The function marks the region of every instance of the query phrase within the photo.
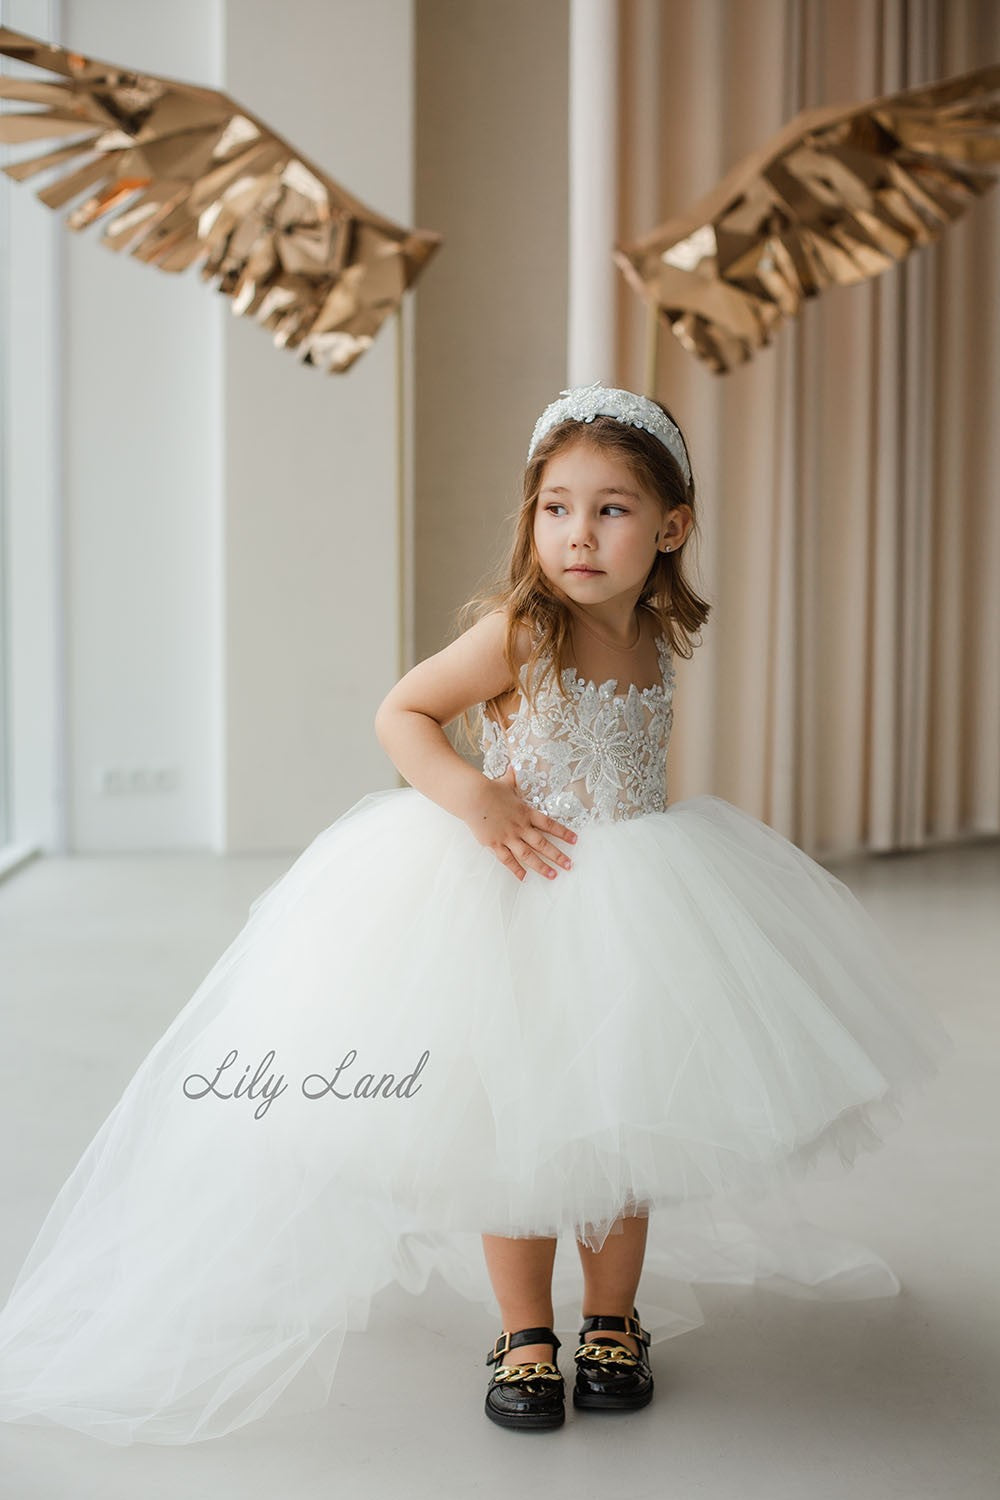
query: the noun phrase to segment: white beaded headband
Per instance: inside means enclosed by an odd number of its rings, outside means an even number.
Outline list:
[[[536,423],[526,457],[529,462],[539,442],[552,427],[568,419],[590,422],[598,415],[609,415],[626,424],[642,427],[660,440],[677,461],[689,486],[691,482],[691,472],[682,436],[678,428],[660,408],[646,397],[626,390],[604,387],[599,381],[589,386],[573,388],[560,393],[560,398],[546,407]]]

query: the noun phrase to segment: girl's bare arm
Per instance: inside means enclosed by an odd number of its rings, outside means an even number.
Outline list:
[[[451,745],[443,728],[469,707],[492,698],[511,686],[511,676],[503,654],[505,616],[499,610],[479,620],[446,648],[414,666],[383,699],[373,721],[378,741],[410,785],[468,824],[480,842],[492,848],[502,862],[522,877],[524,864],[548,875],[549,868],[540,855],[566,867],[568,860],[545,835],[576,841],[572,831],[520,799],[512,772],[500,779],[488,778],[465,761]]]
[[[498,612],[482,618],[448,647],[414,666],[387,694],[376,712],[374,724],[377,739],[405,779],[414,787],[463,820],[478,797],[486,778],[456,752],[443,729],[468,707],[496,695],[510,686],[510,673],[503,658],[504,616]]]

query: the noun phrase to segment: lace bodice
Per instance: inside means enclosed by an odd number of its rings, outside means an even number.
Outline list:
[[[672,701],[675,675],[667,638],[660,634],[655,641],[662,682],[642,689],[630,684],[627,692],[616,693],[617,679],[584,682],[570,666],[561,673],[568,696],[565,701],[551,682],[537,694],[535,712],[530,711],[524,694],[528,664],[520,669],[521,698],[506,730],[482,714],[483,773],[492,780],[501,777],[512,763],[518,787],[523,798],[574,830],[588,822],[620,820],[664,810],[667,804],[666,760],[672,721]],[[538,662],[539,676],[547,663]]]

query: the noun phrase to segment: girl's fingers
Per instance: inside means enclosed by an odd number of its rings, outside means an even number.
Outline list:
[[[529,867],[547,878],[554,878],[558,872],[552,865],[558,865],[567,870],[572,868],[572,859],[546,837],[547,833],[575,844],[577,837],[575,831],[530,807],[532,821],[523,831],[510,837],[507,843],[494,847],[494,852],[501,863],[522,882]],[[509,766],[505,775],[513,773],[513,767]],[[552,863],[546,863],[543,855]]]
[[[558,864],[567,869],[571,868],[572,862],[568,855],[552,844],[538,828],[533,828],[523,836],[526,842],[529,842],[538,854],[544,854],[554,864]]]
[[[550,866],[546,864],[529,849],[524,853],[519,853],[518,857],[522,860],[526,867],[533,869],[547,878],[554,878],[556,873]]]
[[[512,836],[507,843],[493,849],[500,862],[517,874],[519,878],[523,878],[527,867],[538,869],[543,874],[549,868],[541,863],[523,840],[516,836]]]
[[[541,839],[543,843],[548,844],[542,835],[536,829],[530,829],[527,834],[521,836],[516,842],[521,846],[516,849],[516,855],[523,863],[549,878],[553,878],[557,872],[541,858],[535,847],[529,838],[529,834]],[[556,860],[561,861],[562,857],[557,851],[552,850]]]
[[[503,865],[511,870],[519,880],[523,880],[525,875],[523,868],[509,849],[504,848],[503,852],[496,855]]]
[[[516,854],[511,846],[504,846],[502,850],[495,851],[500,862],[511,871],[518,879],[523,881],[527,868],[533,869],[548,879],[554,878],[558,872],[543,860],[526,839],[520,838],[516,841],[519,847]],[[557,862],[563,864],[567,868],[571,868],[571,861],[558,850],[553,848],[546,841],[544,845],[546,852]]]

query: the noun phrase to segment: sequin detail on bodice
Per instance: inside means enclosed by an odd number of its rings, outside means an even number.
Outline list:
[[[525,800],[574,830],[589,822],[617,821],[664,810],[667,806],[666,763],[672,720],[672,702],[675,674],[667,638],[660,634],[655,640],[662,682],[642,689],[630,684],[627,692],[616,694],[617,678],[597,684],[582,680],[571,666],[561,672],[568,697],[564,700],[553,683],[538,692],[534,712],[529,709],[525,695],[527,662],[520,669],[521,696],[515,714],[504,729],[483,713],[482,728],[483,775],[497,780],[513,764],[518,789]],[[547,663],[538,662],[539,677]]]

